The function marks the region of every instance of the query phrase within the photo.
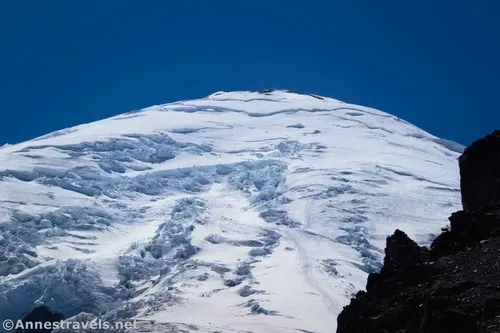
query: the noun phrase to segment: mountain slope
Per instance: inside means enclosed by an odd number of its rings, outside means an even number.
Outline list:
[[[461,204],[456,161],[462,146],[433,136],[400,119],[380,111],[314,95],[269,90],[258,92],[219,92],[202,99],[155,106],[89,124],[58,131],[21,144],[0,147],[0,317],[17,319],[42,304],[68,317],[84,312],[108,318],[133,318],[144,320],[151,330],[165,331],[164,322],[185,330],[235,332],[334,332],[337,315],[357,290],[363,288],[367,274],[380,268],[385,237],[398,227],[422,244],[428,244],[439,231],[444,218]]]

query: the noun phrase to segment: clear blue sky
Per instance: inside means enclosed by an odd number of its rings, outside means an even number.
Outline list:
[[[26,0],[0,2],[0,91],[1,113],[0,144],[20,142],[58,129],[104,118],[138,108],[175,100],[202,97],[219,90],[250,90],[266,88],[281,88],[330,96],[349,102],[375,107],[403,118],[436,135],[466,144],[500,126],[500,0],[421,0],[417,1],[331,0],[196,1],[54,0],[46,1]]]

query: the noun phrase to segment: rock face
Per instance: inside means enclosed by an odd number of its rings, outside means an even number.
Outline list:
[[[498,130],[489,135],[477,141],[465,150],[459,161],[461,180],[461,188],[463,209],[467,212],[476,211],[482,208],[493,207],[498,206],[500,199],[500,184],[498,175],[500,174],[500,131]]]
[[[358,293],[339,315],[337,333],[433,333],[452,332],[475,333],[500,332],[500,130],[475,142],[467,148],[459,159],[463,210],[452,214],[450,218],[450,227],[436,238],[429,249],[420,247],[403,232],[397,229],[392,236],[387,238],[384,265],[379,273],[369,274],[366,290]]]

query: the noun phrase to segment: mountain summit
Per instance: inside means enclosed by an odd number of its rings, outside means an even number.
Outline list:
[[[381,268],[386,237],[399,227],[422,246],[430,243],[451,211],[461,207],[457,158],[464,147],[436,137],[396,117],[374,109],[311,94],[300,94],[282,90],[253,91],[217,92],[205,98],[153,106],[89,124],[68,128],[19,144],[0,147],[0,320],[21,318],[38,313],[52,313],[68,318],[137,319],[147,332],[334,332],[337,316],[353,294],[364,287],[367,275]]]

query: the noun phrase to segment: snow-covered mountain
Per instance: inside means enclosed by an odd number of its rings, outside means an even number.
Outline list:
[[[436,137],[396,117],[377,110],[314,95],[274,90],[255,92],[218,92],[205,98],[150,107],[97,122],[61,130],[27,142],[0,148],[0,320],[20,318],[37,306],[46,305],[68,318],[85,312],[103,318],[139,318],[147,331],[176,332],[178,328],[188,332],[304,332],[326,333],[336,331],[336,316],[357,290],[364,289],[367,274],[380,268],[386,237],[399,227],[422,244],[428,244],[449,214],[460,208],[457,158],[463,146]]]

